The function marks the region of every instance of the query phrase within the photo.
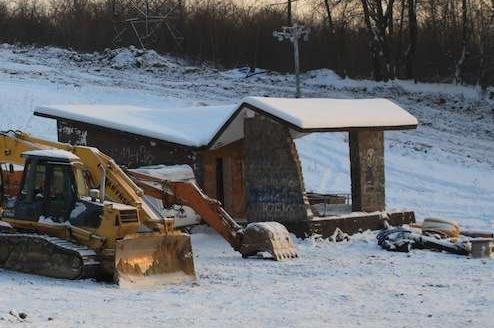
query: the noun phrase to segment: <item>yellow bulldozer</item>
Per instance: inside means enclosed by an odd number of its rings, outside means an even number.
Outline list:
[[[227,240],[244,258],[267,252],[276,260],[296,257],[297,253],[284,226],[275,222],[253,223],[244,228],[237,224],[221,206],[218,202],[208,197],[194,183],[165,181],[139,172],[125,171],[110,158],[95,148],[53,142],[34,137],[19,131],[0,132],[0,266],[7,269],[59,278],[77,279],[88,278],[112,280],[120,284],[158,284],[195,279],[195,273],[190,235],[175,229],[173,219],[160,216],[145,201],[145,195],[160,199],[168,206],[179,204],[191,207],[207,223]]]

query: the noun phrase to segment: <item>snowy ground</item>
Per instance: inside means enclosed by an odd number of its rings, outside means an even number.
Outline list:
[[[302,256],[298,261],[278,262],[255,260],[243,260],[229,248],[225,242],[211,233],[200,233],[192,235],[199,278],[198,283],[155,290],[126,290],[89,281],[64,281],[9,272],[0,272],[0,318],[0,326],[39,327],[292,327],[490,327],[492,323],[494,299],[494,262],[468,259],[459,256],[422,251],[410,254],[384,252],[376,246],[373,234],[367,233],[348,243],[330,243],[326,241],[299,241],[297,245]],[[12,309],[29,314],[23,323],[7,313]]]
[[[494,262],[466,259],[451,255],[417,251],[409,255],[387,253],[377,248],[372,232],[354,237],[350,243],[334,244],[323,241],[297,241],[301,259],[283,263],[240,259],[219,237],[208,231],[202,230],[192,235],[199,278],[197,284],[142,291],[126,290],[88,281],[68,282],[0,271],[0,322],[0,326],[65,327],[127,326],[150,327],[167,325],[216,327],[235,326],[325,326],[374,327],[459,326],[488,327],[494,318]],[[480,99],[475,88],[433,84],[416,84],[406,81],[379,83],[341,79],[328,70],[305,73],[303,86],[305,97],[389,97],[418,117],[421,126],[415,131],[386,133],[387,206],[414,208],[419,219],[429,216],[455,218],[465,227],[494,230],[494,102]],[[207,67],[197,67],[171,57],[161,57],[151,52],[137,56],[133,50],[113,51],[102,54],[83,54],[52,48],[33,49],[0,44],[0,130],[14,128],[52,139],[56,138],[54,121],[32,117],[33,108],[43,104],[122,104],[157,107],[234,103],[249,95],[291,96],[293,77],[279,74],[259,74],[246,79],[242,70],[220,71]],[[348,192],[350,188],[347,137],[343,134],[315,134],[297,140],[308,191]],[[20,320],[9,314],[11,310],[28,313],[27,320]]]

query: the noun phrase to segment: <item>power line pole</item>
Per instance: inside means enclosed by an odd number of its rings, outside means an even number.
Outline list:
[[[290,41],[293,45],[294,67],[295,71],[296,93],[296,98],[301,98],[300,81],[300,62],[299,49],[300,41],[307,41],[310,29],[298,24],[295,24],[291,26],[283,26],[281,31],[277,31],[273,32],[273,37],[277,38],[279,42],[286,40]]]

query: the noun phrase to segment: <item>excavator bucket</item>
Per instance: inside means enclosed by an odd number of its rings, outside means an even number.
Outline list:
[[[290,238],[289,233],[283,225],[277,222],[261,222],[257,223],[250,223],[243,231],[243,238],[240,248],[243,258],[256,255],[259,253],[266,252],[271,254],[274,260],[279,261],[286,259],[294,258],[298,257],[296,249]]]
[[[127,287],[143,287],[179,283],[196,279],[193,259],[190,236],[179,232],[171,234],[163,235],[164,234],[145,233],[128,236],[121,240],[117,241],[115,257],[115,280],[120,286]]]

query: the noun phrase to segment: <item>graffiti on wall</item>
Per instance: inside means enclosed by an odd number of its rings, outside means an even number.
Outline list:
[[[294,143],[287,128],[273,121],[256,116],[255,118],[244,120],[246,159],[246,169],[247,219],[251,221],[261,221],[270,220],[283,222],[307,221],[310,215],[310,209],[304,195],[304,188],[299,159]]]

